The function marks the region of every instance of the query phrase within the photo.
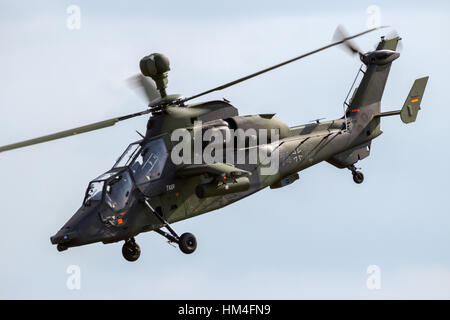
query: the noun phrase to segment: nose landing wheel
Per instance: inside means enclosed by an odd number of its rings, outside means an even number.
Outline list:
[[[134,237],[130,239],[126,240],[124,244],[123,243],[122,251],[123,257],[128,261],[132,262],[137,260],[140,256],[140,249],[139,245],[135,242]]]

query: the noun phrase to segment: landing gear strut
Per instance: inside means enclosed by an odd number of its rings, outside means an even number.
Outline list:
[[[140,248],[138,244],[136,243],[134,238],[129,238],[131,239],[126,240],[122,248],[122,252],[123,256],[126,260],[131,262],[135,261],[139,258],[140,254]]]
[[[160,229],[153,230],[167,239],[168,239],[169,243],[177,243],[181,251],[186,254],[191,254],[196,250],[197,244],[196,238],[193,234],[189,233],[183,233],[180,237],[166,220],[159,214],[153,208],[147,200],[145,200],[145,203],[150,210],[158,219],[169,232],[168,233]]]
[[[364,181],[364,176],[362,172],[357,170],[357,168],[353,165],[349,165],[348,168],[352,173],[353,179],[355,183],[360,184]]]

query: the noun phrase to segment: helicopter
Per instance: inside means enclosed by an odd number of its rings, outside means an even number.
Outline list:
[[[143,91],[149,103],[146,110],[106,120],[48,135],[0,147],[1,152],[110,127],[121,121],[150,114],[145,135],[129,145],[111,169],[89,182],[81,207],[75,213],[50,240],[58,251],[99,242],[106,244],[123,241],[122,254],[127,261],[137,261],[142,252],[135,239],[139,233],[153,231],[166,238],[169,243],[175,243],[184,254],[191,254],[197,249],[197,239],[189,231],[180,235],[172,228],[173,223],[222,208],[268,187],[272,189],[286,187],[300,178],[298,172],[325,161],[341,169],[349,169],[356,184],[363,183],[364,175],[354,164],[369,156],[372,140],[381,135],[381,117],[399,115],[403,123],[415,122],[429,77],[416,79],[400,110],[381,112],[381,100],[392,64],[401,54],[396,50],[401,39],[398,35],[391,38],[382,37],[375,50],[364,53],[353,43],[353,39],[386,26],[375,27],[351,36],[339,25],[330,44],[225,84],[189,97],[166,93],[170,62],[164,54],[156,53],[143,57],[139,64],[141,73],[132,79]],[[290,127],[273,114],[239,115],[238,109],[225,99],[186,104],[191,100],[232,86],[332,47],[340,45],[358,55],[362,64],[344,102],[344,114],[341,118],[329,121],[318,119],[314,122]],[[200,157],[206,150],[210,151],[211,160]],[[355,87],[358,76],[362,76],[360,83]],[[244,132],[244,135],[235,135],[231,132]],[[174,139],[174,133],[185,142]],[[210,139],[203,137],[209,132]]]

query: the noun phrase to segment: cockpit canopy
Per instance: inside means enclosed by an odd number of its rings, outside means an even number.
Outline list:
[[[140,185],[152,181],[156,180],[160,178],[166,162],[168,157],[168,152],[163,138],[159,138],[148,142],[142,147],[141,147],[136,156],[129,166],[134,178],[137,185]]]
[[[140,140],[129,145],[124,152],[119,158],[112,169],[96,178],[90,182],[83,202],[84,206],[90,206],[104,201],[112,211],[117,212],[124,210],[129,204],[129,197],[135,184],[139,188],[138,186],[151,182],[160,178],[168,157],[168,152],[163,138],[161,137],[148,141]]]
[[[115,170],[113,169],[90,182],[83,204],[86,206],[94,205],[98,202],[105,200],[106,202],[112,210],[117,211],[125,208],[128,204],[128,198],[133,187],[133,183],[129,172],[127,169]]]

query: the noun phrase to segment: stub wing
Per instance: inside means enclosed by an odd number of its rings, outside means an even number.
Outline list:
[[[186,165],[177,170],[177,176],[182,178],[186,178],[199,175],[206,174],[213,176],[220,177],[231,177],[235,178],[243,176],[248,176],[252,174],[248,171],[240,169],[228,164],[222,163],[216,163],[214,164],[196,164]]]

